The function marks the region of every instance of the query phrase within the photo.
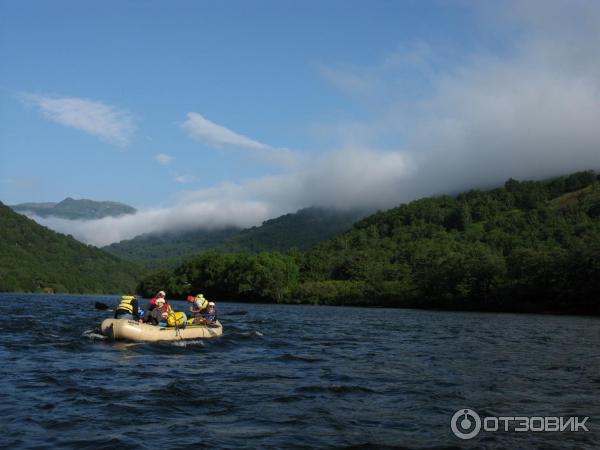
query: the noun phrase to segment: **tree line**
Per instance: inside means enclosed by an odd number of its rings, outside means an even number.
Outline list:
[[[545,181],[524,181],[508,180],[503,187],[487,191],[472,190],[454,197],[448,196],[421,199],[370,216],[354,224],[350,230],[307,251],[269,252],[254,254],[207,252],[189,259],[175,269],[155,272],[145,277],[138,286],[139,294],[152,295],[162,288],[178,299],[199,290],[214,298],[267,302],[406,307],[426,307],[455,309],[583,312],[600,313],[600,183],[595,171],[585,171]]]

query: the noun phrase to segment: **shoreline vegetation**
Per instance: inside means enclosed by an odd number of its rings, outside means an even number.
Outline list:
[[[411,308],[445,310],[583,314],[600,314],[600,178],[593,170],[541,181],[518,181],[510,179],[502,187],[486,191],[471,190],[458,195],[423,198],[367,217],[357,222],[347,231],[304,251],[293,248],[286,252],[237,253],[209,250],[187,259],[174,269],[163,269],[149,273],[135,264],[50,230],[0,204],[0,291],[88,294],[123,293],[134,289],[140,296],[151,297],[159,290],[166,290],[172,299],[183,299],[190,294],[201,292],[211,299],[234,299],[241,302]]]
[[[71,236],[58,233],[40,225],[31,219],[14,211],[0,202],[0,292],[29,292],[52,293],[95,294],[112,293],[132,289],[143,274],[142,270],[135,264],[124,261],[96,247],[79,242]]]
[[[183,298],[190,293],[200,291],[212,298],[234,298],[248,302],[316,304],[346,306],[373,306],[448,310],[600,314],[600,183],[595,171],[587,171],[543,181],[524,181],[508,180],[503,187],[486,191],[469,191],[453,197],[447,196],[420,199],[370,216],[358,222],[348,231],[305,252],[293,249],[286,253],[274,252],[254,254],[207,252],[187,260],[174,270],[161,270],[145,276],[137,287],[137,293],[148,297],[163,288],[174,298]]]

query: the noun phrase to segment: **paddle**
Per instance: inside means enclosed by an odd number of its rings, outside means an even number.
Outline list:
[[[95,302],[95,309],[102,310],[108,310],[109,308],[109,306],[103,303],[99,302]]]

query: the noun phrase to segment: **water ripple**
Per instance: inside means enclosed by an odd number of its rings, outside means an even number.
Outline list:
[[[112,305],[116,298],[85,296],[4,295],[0,295],[0,315],[11,318],[0,323],[0,400],[3,406],[3,420],[0,424],[0,447],[47,449],[171,448],[190,449],[208,445],[215,448],[451,449],[456,448],[599,448],[600,404],[597,393],[600,386],[600,322],[597,318],[299,306],[220,304],[225,334],[219,339],[153,343],[110,342],[98,332],[98,325],[107,313],[93,309],[96,301]],[[453,437],[448,423],[455,411],[468,406],[483,415],[567,415],[590,416],[590,433],[484,433],[468,443]]]

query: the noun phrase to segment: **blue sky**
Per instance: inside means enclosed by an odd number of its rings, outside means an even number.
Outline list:
[[[2,112],[2,162],[0,178],[22,180],[14,185],[2,185],[2,200],[9,203],[28,201],[55,201],[70,196],[119,200],[138,206],[148,206],[165,201],[183,188],[208,187],[226,179],[241,180],[273,172],[277,169],[243,157],[243,152],[235,148],[216,150],[204,143],[190,140],[180,126],[189,112],[197,112],[213,122],[274,147],[285,147],[307,152],[323,150],[325,143],[310,133],[311,126],[370,114],[337,92],[319,72],[328,64],[374,65],[405,44],[426,39],[460,46],[469,45],[471,33],[481,34],[470,8],[438,2],[363,2],[223,1],[154,1],[49,2],[29,1],[1,2],[1,56],[4,68],[0,73]],[[121,144],[48,119],[39,109],[23,101],[22,94],[91,100],[125,112],[133,127]],[[158,153],[174,157],[168,167],[160,167],[153,158]],[[174,179],[178,176],[196,177],[184,187]]]
[[[420,196],[493,185],[511,176],[535,178],[588,167],[598,159],[597,119],[600,115],[597,75],[599,8],[596,2],[346,1],[0,1],[0,201],[10,204],[29,201],[58,201],[68,196],[125,202],[151,215],[139,221],[161,224],[146,229],[123,223],[99,223],[81,239],[101,243],[174,226],[252,225],[266,218],[315,204],[342,207],[389,207]],[[123,230],[97,242],[85,237],[108,228]],[[62,231],[72,231],[69,225],[50,223]],[[186,217],[178,225],[172,216]]]

